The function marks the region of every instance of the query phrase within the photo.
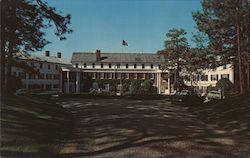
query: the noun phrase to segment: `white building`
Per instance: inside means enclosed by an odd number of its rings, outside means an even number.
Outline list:
[[[141,80],[151,80],[154,82],[154,86],[157,87],[157,94],[171,94],[170,81],[165,77],[168,72],[164,72],[160,69],[161,65],[161,62],[157,54],[150,54],[128,53],[102,53],[99,49],[95,52],[79,52],[73,53],[71,61],[75,69],[63,67],[62,71],[63,81],[62,85],[64,93],[70,93],[74,92],[79,94],[84,87],[83,80],[85,75],[91,75],[93,80],[103,80],[104,82],[108,80],[130,80],[134,79]]]
[[[29,72],[23,68],[17,67],[12,67],[12,75],[20,78],[22,82],[23,86],[23,88],[30,89],[34,89],[55,90],[60,90],[60,68],[64,66],[71,67],[71,63],[66,61],[61,58],[61,53],[59,52],[58,51],[57,56],[50,56],[50,52],[46,51],[44,56],[34,55],[25,54],[19,53],[16,54],[15,57],[18,63],[23,63],[28,65],[32,68],[33,68],[36,73],[32,72],[33,73]]]
[[[154,85],[157,89],[157,93],[160,94],[170,95],[175,93],[173,85],[174,83],[174,76],[170,76],[168,71],[161,70],[161,64],[162,62],[157,54],[153,54],[125,53],[102,53],[99,49],[95,52],[77,52],[73,53],[72,57],[71,62],[74,68],[68,68],[66,67],[62,68],[62,88],[63,92],[68,93],[80,93],[86,88],[83,83],[87,75],[90,75],[93,81],[98,80],[103,80],[104,84],[110,80],[131,80],[135,79],[140,80],[152,80],[154,83]],[[190,75],[185,72],[181,72],[180,74],[183,78],[184,82],[187,86],[193,86],[202,90],[206,90],[209,85],[215,87],[218,80],[222,78],[228,78],[234,84],[234,71],[232,65],[228,64],[229,65],[222,66],[215,69],[214,70],[210,69],[203,70],[198,74],[193,75],[193,81],[191,82]],[[108,84],[105,85],[109,86]]]
[[[183,77],[184,83],[188,86],[193,86],[200,89],[200,90],[204,91],[210,86],[215,87],[217,82],[218,81],[222,78],[227,78],[233,83],[235,83],[234,76],[234,70],[232,64],[228,64],[223,66],[218,67],[215,69],[208,69],[202,70],[198,73],[192,75],[193,76],[193,80],[191,82],[191,75],[187,73],[188,72],[182,72],[181,75]]]

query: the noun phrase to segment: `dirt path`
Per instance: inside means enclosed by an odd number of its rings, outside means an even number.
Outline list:
[[[241,158],[248,157],[248,142],[240,136],[236,136],[219,129],[215,126],[207,125],[197,119],[197,117],[189,113],[186,107],[173,105],[163,100],[152,100],[142,101],[138,100],[98,99],[78,99],[61,102],[61,105],[70,110],[74,115],[76,122],[73,134],[70,139],[65,141],[65,145],[61,152],[61,157],[80,157],[103,158],[135,158],[183,158],[228,158],[232,157]]]

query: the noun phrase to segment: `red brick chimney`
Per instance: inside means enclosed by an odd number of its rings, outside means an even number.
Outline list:
[[[45,52],[45,56],[48,56],[49,58],[50,54],[50,51],[46,50]]]
[[[61,58],[62,54],[63,53],[59,52],[57,54],[57,58]]]
[[[101,51],[100,50],[96,50],[96,61],[100,61],[101,57]]]

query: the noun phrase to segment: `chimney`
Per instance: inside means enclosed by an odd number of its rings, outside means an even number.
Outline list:
[[[45,56],[48,56],[49,58],[50,54],[50,51],[46,50],[48,51],[45,51]]]
[[[96,50],[96,61],[100,61],[101,57],[101,51],[100,50]]]
[[[63,53],[59,52],[57,54],[57,58],[61,58],[62,54]]]

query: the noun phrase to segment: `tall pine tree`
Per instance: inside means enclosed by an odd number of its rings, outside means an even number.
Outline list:
[[[182,81],[180,77],[180,72],[183,66],[185,65],[184,62],[183,58],[185,55],[189,50],[189,46],[187,40],[186,36],[185,38],[186,32],[184,31],[186,30],[173,28],[174,29],[170,29],[166,35],[167,38],[165,42],[165,49],[158,51],[158,53],[164,60],[165,61],[162,67],[162,69],[173,71],[174,71],[174,86],[177,91],[181,90],[180,89],[180,85]]]

